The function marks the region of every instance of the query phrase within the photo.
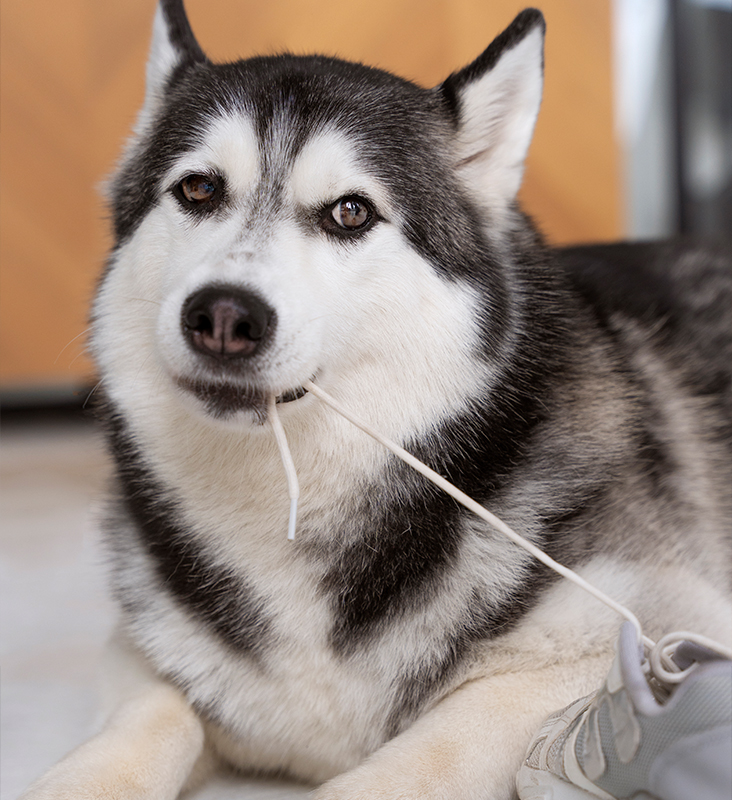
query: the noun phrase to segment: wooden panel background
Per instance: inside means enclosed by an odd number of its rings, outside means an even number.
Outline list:
[[[108,244],[105,211],[96,189],[113,164],[141,101],[154,0],[103,3],[98,0],[2,0],[0,7],[0,77],[2,84],[0,223],[0,387],[5,388],[81,384],[92,372],[83,352],[87,307]],[[289,49],[300,53],[319,51],[367,62],[391,70],[426,85],[433,85],[480,53],[526,4],[517,0],[374,0],[364,5],[335,4],[330,0],[188,0],[189,14],[201,44],[212,58],[222,60]],[[560,243],[616,238],[621,233],[618,155],[613,135],[611,84],[610,0],[545,0],[541,5],[548,22],[545,97],[522,191],[523,200],[551,242]]]

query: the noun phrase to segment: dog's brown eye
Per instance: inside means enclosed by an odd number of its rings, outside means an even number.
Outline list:
[[[177,192],[182,199],[193,205],[200,205],[208,203],[214,199],[217,193],[217,180],[211,176],[200,174],[192,174],[185,177],[176,187]]]
[[[373,214],[369,205],[363,199],[356,197],[345,197],[338,201],[331,209],[331,215],[336,224],[341,228],[345,230],[352,231],[363,229],[371,222]]]

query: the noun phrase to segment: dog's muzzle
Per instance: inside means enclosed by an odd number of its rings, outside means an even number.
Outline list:
[[[277,314],[267,303],[251,291],[225,284],[214,284],[195,291],[183,303],[180,322],[183,337],[196,358],[185,372],[175,376],[176,385],[188,394],[194,395],[205,407],[209,415],[224,420],[240,411],[251,411],[261,423],[266,419],[266,404],[269,393],[258,374],[261,363],[254,360],[274,338]],[[307,393],[300,385],[278,393],[277,403],[288,403],[299,399]]]
[[[190,296],[183,305],[181,320],[183,335],[193,350],[212,362],[221,364],[250,358],[260,352],[271,337],[275,324],[276,313],[268,304],[251,292],[225,285],[204,287]]]

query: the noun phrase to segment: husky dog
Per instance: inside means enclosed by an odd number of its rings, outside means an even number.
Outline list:
[[[730,307],[729,262],[693,251],[574,251],[558,257],[547,249],[515,199],[542,92],[544,21],[539,11],[526,9],[475,61],[430,91],[376,69],[331,58],[282,55],[211,64],[196,41],[179,0],[162,0],[156,16],[144,108],[109,190],[116,240],[94,304],[92,345],[105,394],[101,409],[117,473],[106,526],[120,623],[108,658],[114,691],[108,724],[31,788],[29,798],[172,798],[215,763],[319,784],[318,800],[509,798],[529,739],[548,713],[600,686],[621,621],[463,509],[302,388],[311,379],[564,563],[634,610],[651,636],[685,627],[730,642]],[[288,487],[266,410],[275,395],[302,486],[296,540],[287,541]]]

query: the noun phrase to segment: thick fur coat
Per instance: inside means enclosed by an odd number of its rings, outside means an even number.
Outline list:
[[[171,798],[217,763],[319,784],[318,800],[509,799],[528,742],[546,714],[600,686],[621,622],[614,613],[551,573],[301,389],[310,378],[555,557],[637,612],[649,636],[687,628],[730,642],[730,486],[730,391],[732,279],[726,255],[690,247],[548,250],[515,201],[542,91],[544,19],[527,9],[471,64],[430,91],[375,69],[329,58],[284,56],[211,64],[194,38],[180,2],[162,0],[156,17],[144,108],[109,190],[116,239],[94,303],[92,347],[101,377],[100,408],[117,471],[105,528],[121,622],[109,655],[109,723],[32,787],[26,798]],[[295,542],[287,541],[288,485],[265,409],[274,394],[301,482],[301,510]]]

